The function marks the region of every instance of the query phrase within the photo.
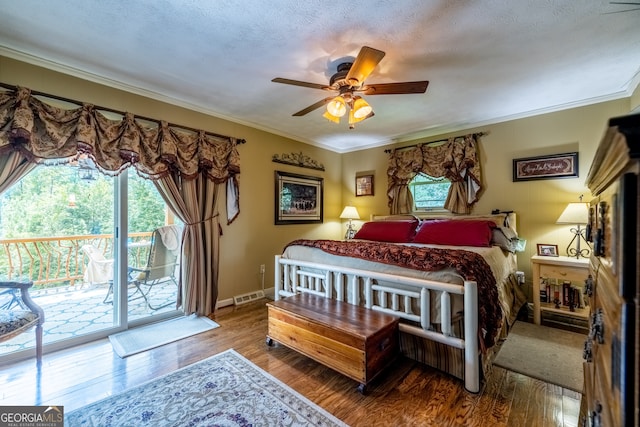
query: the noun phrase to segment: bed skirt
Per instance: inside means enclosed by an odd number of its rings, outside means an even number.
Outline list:
[[[465,365],[464,350],[400,331],[400,350],[403,355],[413,360],[427,365],[449,374],[464,381],[464,373]],[[512,290],[510,297],[512,304],[505,317],[499,336],[499,342],[487,350],[486,354],[479,354],[481,370],[481,379],[487,378],[490,373],[493,362],[501,345],[514,323],[520,310],[526,303],[526,297],[519,284],[515,275],[510,275],[504,289]],[[456,316],[452,321],[453,334],[458,337],[464,338],[464,316]],[[438,325],[433,325],[438,329]]]

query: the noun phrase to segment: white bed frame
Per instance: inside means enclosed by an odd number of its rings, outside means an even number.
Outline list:
[[[466,281],[461,285],[393,275],[369,271],[288,259],[277,255],[275,259],[275,300],[299,293],[308,293],[344,301],[371,309],[391,314],[416,323],[421,326],[399,323],[401,331],[464,350],[465,365],[464,374],[465,389],[476,394],[480,389],[480,368],[478,338],[478,316],[477,283],[473,281]],[[462,295],[464,300],[464,339],[452,336],[452,317],[450,300],[452,294]],[[432,328],[431,304],[432,291],[440,291],[441,306],[440,321],[441,333]],[[414,313],[410,307],[419,307],[419,313]],[[393,285],[402,286],[395,289]],[[384,287],[378,283],[385,283]]]

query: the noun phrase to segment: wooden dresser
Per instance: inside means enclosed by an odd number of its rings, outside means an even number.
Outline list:
[[[586,412],[585,425],[613,427],[639,425],[639,326],[639,234],[640,114],[611,119],[593,161],[587,179],[587,185],[594,197],[590,204],[587,238],[591,243],[593,250],[590,262],[590,273],[593,278],[589,332],[584,351],[585,396]]]

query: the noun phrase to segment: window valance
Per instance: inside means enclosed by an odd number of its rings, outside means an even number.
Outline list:
[[[84,153],[91,157],[99,170],[106,175],[114,176],[131,166],[135,168],[138,174],[148,179],[157,180],[171,174],[177,174],[181,179],[192,180],[201,174],[208,179],[217,183],[227,182],[227,191],[231,187],[231,196],[239,194],[237,176],[240,172],[240,162],[237,144],[245,141],[230,137],[217,136],[203,131],[190,132],[161,120],[156,127],[128,112],[116,120],[108,118],[93,105],[84,104],[76,108],[66,109],[48,104],[35,97],[28,88],[18,86],[15,90],[0,91],[0,155],[11,150],[18,151],[32,163],[67,163],[77,159],[78,155]]]
[[[109,119],[89,103],[74,109],[64,109],[47,104],[32,96],[29,89],[20,87],[15,91],[0,92],[0,153],[10,149],[20,151],[33,162],[45,163],[49,160],[72,160],[79,152],[89,154],[103,173],[112,176],[133,165],[141,175],[151,179],[156,179],[176,171],[185,179],[194,179],[200,171],[205,171],[208,178],[217,182],[224,182],[230,177],[239,173],[239,156],[236,149],[237,139],[230,137],[217,137],[203,132],[187,132],[170,126],[164,120],[154,127],[141,122],[131,113],[127,113],[119,120]]]

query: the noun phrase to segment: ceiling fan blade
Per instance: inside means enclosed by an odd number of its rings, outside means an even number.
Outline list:
[[[311,88],[317,89],[328,90],[334,90],[334,89],[326,85],[313,83],[294,80],[282,78],[276,78],[272,79],[272,83],[273,82],[292,85]]]
[[[306,108],[295,113],[291,116],[302,116],[307,114],[312,111],[317,109],[325,105],[335,97],[328,97],[315,103],[307,107]]]
[[[633,11],[640,10],[640,8],[634,8],[630,9],[627,9],[610,12],[605,12],[602,14],[612,14],[623,13]]]
[[[352,86],[360,86],[375,68],[385,55],[385,52],[367,46],[363,46],[349,71],[346,77],[347,83]]]
[[[417,81],[415,82],[383,83],[379,84],[366,85],[360,90],[366,95],[377,95],[400,94],[425,93],[429,82],[430,81]]]

